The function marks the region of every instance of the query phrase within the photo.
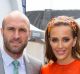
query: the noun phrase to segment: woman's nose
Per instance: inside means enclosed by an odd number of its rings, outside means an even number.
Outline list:
[[[63,46],[63,45],[62,41],[59,41],[58,46],[60,48],[64,47]]]

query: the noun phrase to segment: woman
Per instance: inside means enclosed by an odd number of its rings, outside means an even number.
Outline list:
[[[51,19],[48,24],[47,27],[45,34],[46,49],[46,53],[45,55],[48,61],[48,64],[43,66],[41,70],[41,74],[80,74],[80,46],[79,42],[80,38],[79,40],[80,36],[79,38],[80,33],[79,32],[79,28],[77,24],[73,18],[66,16],[59,16],[55,18],[53,18]]]

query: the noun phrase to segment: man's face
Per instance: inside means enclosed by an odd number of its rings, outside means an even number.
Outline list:
[[[19,19],[15,18],[17,19],[7,19],[7,22],[6,20],[3,30],[2,28],[2,33],[3,37],[5,50],[10,54],[22,54],[23,51],[26,45],[27,45],[29,34],[30,30],[29,32],[29,27],[25,21],[21,19],[17,18]]]

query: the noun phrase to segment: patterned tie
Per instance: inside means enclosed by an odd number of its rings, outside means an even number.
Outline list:
[[[12,63],[14,67],[14,71],[13,69],[14,74],[19,74],[19,73],[18,69],[20,64],[19,61],[16,60],[12,62]]]

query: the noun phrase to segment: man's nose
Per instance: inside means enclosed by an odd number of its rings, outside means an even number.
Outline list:
[[[20,37],[19,32],[17,29],[14,34],[14,36],[16,39]]]

